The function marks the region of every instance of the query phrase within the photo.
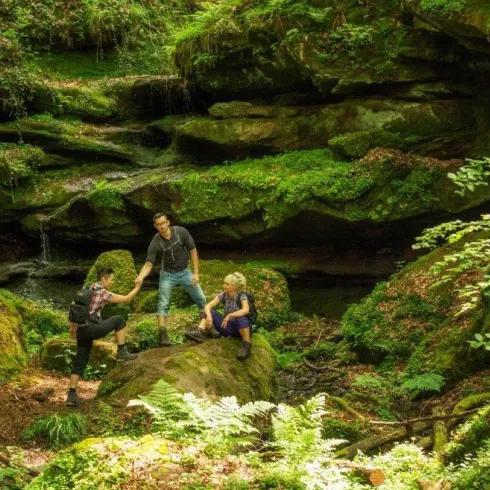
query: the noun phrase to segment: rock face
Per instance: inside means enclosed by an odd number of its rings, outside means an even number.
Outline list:
[[[235,357],[240,342],[236,339],[220,339],[207,341],[201,345],[186,344],[169,348],[152,349],[140,354],[137,359],[111,371],[99,386],[98,397],[114,397],[120,400],[128,400],[149,392],[153,384],[162,378],[183,392],[191,392],[198,396],[211,400],[224,396],[236,396],[241,403],[256,400],[270,400],[273,395],[275,383],[275,359],[273,351],[263,336],[256,334],[253,338],[252,356],[245,361],[238,361]]]
[[[343,326],[345,337],[353,348],[366,360],[377,362],[387,358],[402,363],[408,362],[405,373],[410,376],[426,373],[435,373],[443,375],[447,382],[453,382],[488,364],[489,356],[485,351],[471,349],[468,341],[473,340],[475,334],[488,332],[490,325],[489,302],[484,294],[475,308],[461,314],[467,299],[459,294],[464,288],[475,284],[482,279],[482,267],[454,267],[454,261],[448,261],[437,273],[431,268],[449,255],[464,251],[466,246],[490,239],[490,232],[486,231],[471,234],[453,243],[443,246],[420,258],[392,277],[388,282],[379,284],[374,292],[357,305],[352,305],[343,318]],[[481,266],[488,264],[488,257],[482,257]],[[450,280],[440,281],[446,274]]]
[[[0,137],[10,147],[0,147],[0,158],[11,161],[6,181],[0,184],[0,221],[21,226],[22,233],[38,237],[40,224],[46,222],[58,239],[69,242],[141,246],[141,236],[152,233],[151,217],[156,210],[167,209],[176,223],[189,227],[200,243],[224,246],[262,244],[306,246],[346,237],[382,236],[378,223],[401,223],[388,234],[410,229],[411,222],[438,219],[447,213],[457,213],[488,201],[489,197],[477,192],[464,201],[451,196],[451,183],[443,176],[454,171],[465,157],[487,157],[490,131],[488,85],[490,66],[488,8],[476,0],[343,1],[325,0],[321,2],[268,3],[206,4],[206,14],[189,17],[176,38],[175,61],[184,77],[147,75],[101,80],[49,80],[33,87],[28,116],[0,124]],[[423,171],[420,156],[439,159],[431,172]],[[415,165],[402,171],[397,162],[404,158]]]

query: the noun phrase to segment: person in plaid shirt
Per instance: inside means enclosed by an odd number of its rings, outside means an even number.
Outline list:
[[[101,338],[114,331],[118,346],[116,361],[130,361],[138,356],[128,353],[125,343],[126,328],[124,319],[118,315],[102,320],[101,314],[102,310],[107,303],[117,304],[122,303],[128,303],[136,296],[142,285],[138,284],[128,295],[119,295],[109,291],[114,279],[114,271],[110,268],[101,268],[97,274],[98,282],[89,286],[94,290],[89,308],[89,314],[95,321],[82,326],[76,325],[70,322],[70,331],[72,336],[76,336],[77,344],[77,349],[73,364],[69,391],[67,396],[66,405],[74,407],[78,405],[78,399],[76,391],[79,380],[83,373],[88,362],[94,340]]]

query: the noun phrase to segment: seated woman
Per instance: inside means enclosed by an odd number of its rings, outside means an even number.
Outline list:
[[[236,337],[242,339],[242,345],[239,350],[236,358],[243,361],[251,355],[251,326],[247,316],[249,313],[249,302],[247,296],[244,292],[246,287],[246,280],[242,273],[235,272],[226,276],[224,280],[223,291],[216,296],[213,300],[206,304],[204,311],[205,318],[203,318],[198,326],[186,332],[185,336],[190,339],[201,343],[206,338],[217,338],[220,334],[225,337]],[[214,310],[222,302],[224,309],[224,317]]]

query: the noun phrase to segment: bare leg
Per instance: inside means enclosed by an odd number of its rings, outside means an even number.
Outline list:
[[[251,343],[250,330],[250,328],[241,328],[239,331],[243,341],[250,343]]]
[[[126,327],[125,327],[122,329],[113,333],[115,333],[115,337],[118,345],[120,345],[124,344],[125,339]]]
[[[167,323],[167,317],[165,316],[157,316],[158,326],[161,327],[166,327]]]
[[[75,374],[71,374],[70,379],[70,388],[75,389],[77,388],[80,377],[79,375]]]

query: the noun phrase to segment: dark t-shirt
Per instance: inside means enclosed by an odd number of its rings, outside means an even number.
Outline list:
[[[155,265],[161,259],[161,270],[170,272],[181,271],[187,268],[189,264],[189,251],[196,248],[195,243],[189,232],[185,228],[177,226],[170,226],[171,236],[168,240],[164,238],[158,233],[153,238],[148,248],[146,262],[150,262]]]

